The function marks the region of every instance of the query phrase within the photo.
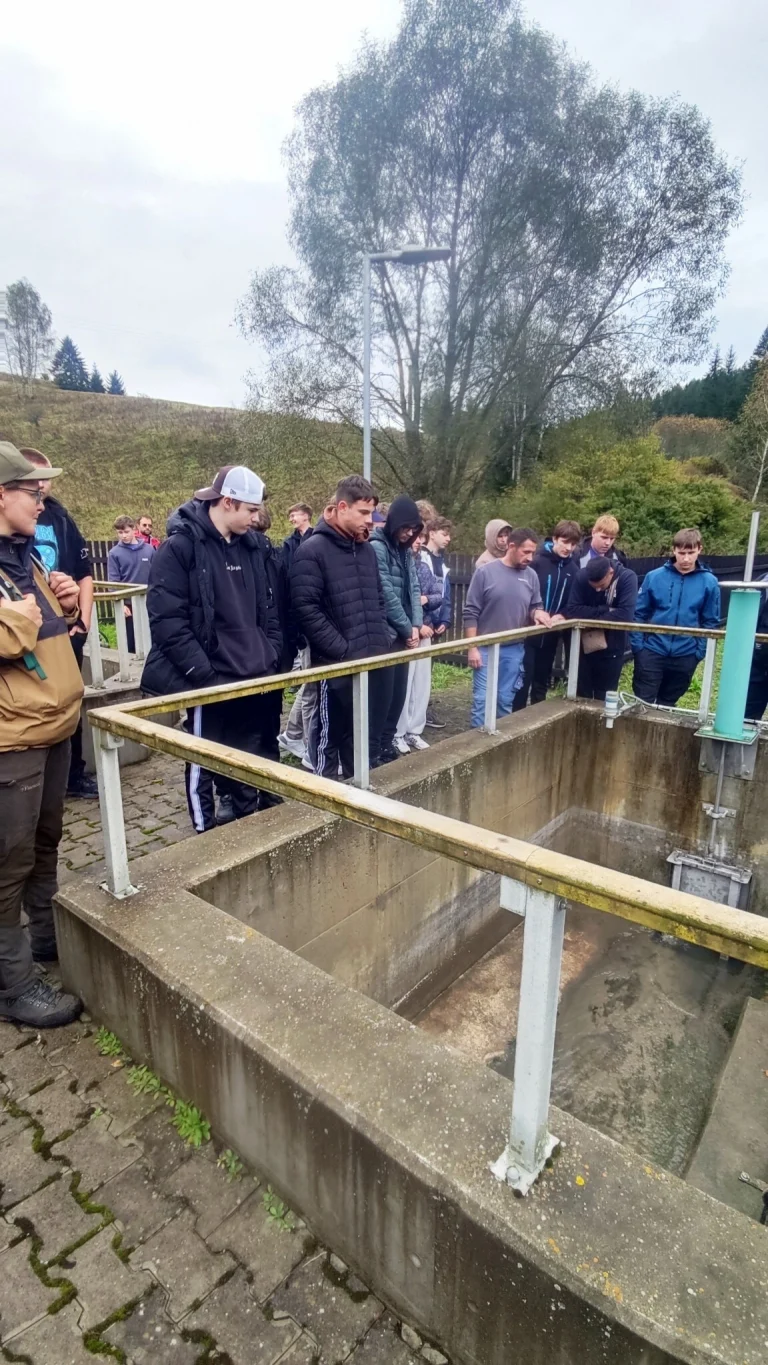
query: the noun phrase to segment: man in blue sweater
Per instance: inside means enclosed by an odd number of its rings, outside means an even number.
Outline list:
[[[702,545],[700,532],[695,527],[677,531],[674,538],[672,556],[668,562],[645,576],[635,609],[635,621],[661,625],[715,629],[720,626],[720,590],[716,577],[699,562]],[[634,656],[634,694],[643,701],[673,707],[688,689],[697,664],[704,656],[707,647],[705,638],[635,632],[629,637]]]
[[[137,584],[148,584],[151,564],[156,552],[154,547],[143,540],[137,534],[135,521],[130,516],[120,516],[115,520],[114,527],[118,535],[118,543],[108,552],[108,567],[107,574],[109,582]],[[129,652],[135,653],[135,638],[131,607],[126,603],[123,607],[125,617]]]

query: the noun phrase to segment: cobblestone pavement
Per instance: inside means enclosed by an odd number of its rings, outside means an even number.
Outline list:
[[[0,1348],[3,1359],[37,1365],[84,1365],[103,1354],[133,1365],[215,1365],[337,1365],[444,1365],[446,1357],[397,1320],[345,1264],[318,1243],[304,1222],[284,1208],[256,1173],[232,1167],[235,1159],[209,1140],[196,1150],[184,1143],[172,1125],[173,1112],[162,1094],[130,1085],[131,1063],[100,1053],[94,1024],[83,1022],[42,1035],[0,1022]]]

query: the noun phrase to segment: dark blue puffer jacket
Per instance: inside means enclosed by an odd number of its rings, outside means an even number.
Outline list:
[[[700,561],[690,574],[681,574],[671,560],[647,574],[643,581],[635,611],[635,620],[654,624],[711,629],[720,627],[720,587],[715,577]],[[671,636],[633,632],[630,637],[630,644],[634,652],[644,649],[670,657],[694,654],[701,660],[706,653],[706,639],[701,637]]]

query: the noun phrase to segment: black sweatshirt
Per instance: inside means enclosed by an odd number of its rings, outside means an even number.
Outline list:
[[[597,629],[602,621],[611,620],[633,622],[638,591],[638,580],[635,572],[618,564],[614,564],[615,578],[607,590],[596,591],[588,581],[586,568],[579,570],[572,582],[570,596],[563,615],[570,619],[584,619],[593,620]],[[626,633],[614,630],[605,631],[609,654],[623,654],[626,647]],[[615,581],[615,588],[611,603],[608,598]]]

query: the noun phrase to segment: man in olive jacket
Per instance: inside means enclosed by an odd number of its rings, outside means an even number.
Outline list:
[[[401,494],[391,503],[384,525],[375,527],[371,540],[377,559],[384,597],[387,626],[391,650],[416,649],[422,637],[427,638],[433,634],[431,627],[424,626],[419,583],[411,546],[424,526],[415,501]],[[394,746],[394,736],[407,691],[408,664],[401,664],[391,668],[392,688],[391,701],[387,711],[371,718],[371,727],[378,730],[380,738],[373,748],[378,748],[380,761],[387,762],[399,756]]]
[[[45,570],[34,549],[36,523],[44,502],[39,470],[12,445],[0,441],[0,1018],[40,1028],[68,1024],[80,1014],[81,1001],[56,989],[38,975],[34,965],[55,962],[57,954],[52,902],[56,890],[57,854],[62,831],[64,798],[70,763],[70,739],[78,723],[83,687],[68,631],[79,616],[79,590],[73,579],[64,573]],[[61,469],[45,469],[46,480],[59,476]],[[28,932],[21,924],[22,907],[27,912]]]

